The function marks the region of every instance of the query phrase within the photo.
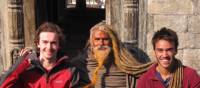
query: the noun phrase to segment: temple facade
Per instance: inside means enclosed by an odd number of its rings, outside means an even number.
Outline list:
[[[114,30],[116,30],[122,42],[130,48],[136,47],[144,51],[149,56],[151,60],[155,60],[153,57],[153,51],[151,43],[151,39],[154,32],[162,27],[167,27],[176,31],[179,37],[180,47],[179,45],[178,51],[177,58],[181,60],[183,64],[195,68],[198,72],[200,74],[200,32],[200,0],[184,0],[180,1],[172,0],[0,0],[0,65],[0,72],[4,69],[9,67],[17,60],[18,53],[22,48],[27,47],[34,48],[34,33],[37,29],[40,24],[46,21],[54,22],[63,28],[66,36],[67,45],[66,46],[66,50],[72,56],[84,47],[89,35],[89,30],[92,26],[101,21],[105,20],[107,24],[112,25]]]

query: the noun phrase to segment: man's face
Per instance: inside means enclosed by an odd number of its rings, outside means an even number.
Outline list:
[[[97,30],[96,30],[92,36],[93,36],[92,39],[93,42],[92,42],[94,46],[92,47],[101,46],[110,46],[111,44],[110,38],[108,34],[103,31]]]
[[[41,59],[45,59],[50,60],[48,59],[56,58],[57,53],[59,49],[59,39],[56,33],[50,32],[41,32],[39,36],[39,41],[37,46],[39,49],[40,53],[40,57]]]
[[[163,68],[168,69],[172,62],[176,54],[176,52],[175,48],[174,43],[168,42],[170,41],[162,40],[158,40],[155,45],[155,51],[154,49],[156,57],[158,62],[158,66],[162,67]]]
[[[105,61],[108,57],[111,51],[111,43],[109,35],[103,31],[97,30],[96,30],[93,35],[92,37],[92,41],[93,45],[92,47],[95,58],[98,62],[100,65],[104,64]]]

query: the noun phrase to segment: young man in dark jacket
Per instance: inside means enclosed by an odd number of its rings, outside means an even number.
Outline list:
[[[79,74],[76,68],[71,65],[69,61],[69,58],[62,53],[61,49],[63,48],[64,42],[64,35],[63,35],[60,27],[55,24],[46,22],[47,23],[42,24],[37,30],[35,38],[35,41],[39,54],[37,55],[33,53],[28,53],[27,49],[22,50],[20,54],[24,56],[20,57],[18,62],[8,71],[6,75],[2,78],[0,88],[77,88],[81,86],[82,82],[80,82],[79,77],[80,79]]]
[[[155,54],[157,61],[149,70],[140,77],[137,84],[137,88],[200,88],[200,77],[195,70],[189,67],[185,66],[183,66],[180,60],[175,58],[175,56],[177,53],[178,43],[178,39],[177,35],[173,30],[165,28],[162,28],[162,29],[156,32],[153,37],[152,42]]]

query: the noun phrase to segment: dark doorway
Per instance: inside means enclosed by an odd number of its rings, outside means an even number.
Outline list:
[[[73,57],[75,55],[81,50],[84,48],[86,43],[89,36],[89,31],[92,26],[101,21],[105,19],[105,9],[97,8],[91,8],[87,7],[81,8],[76,8],[76,5],[72,6],[71,8],[67,8],[67,0],[36,0],[36,20],[37,28],[42,22],[47,21],[48,21],[56,23],[64,29],[64,33],[66,36],[66,50],[69,56]]]

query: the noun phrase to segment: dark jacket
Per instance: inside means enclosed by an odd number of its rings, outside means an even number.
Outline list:
[[[153,65],[146,73],[145,73],[141,76],[137,82],[137,88],[165,88],[163,83],[156,77],[156,65],[158,64]],[[200,77],[197,73],[196,71],[191,68],[184,66],[183,69],[183,83],[182,87],[185,88],[200,88]]]
[[[69,60],[66,55],[62,57],[57,59],[57,61],[54,67],[49,71],[45,70],[42,66],[38,60],[32,60],[30,64],[28,60],[30,58],[26,57],[25,59],[21,58],[12,68],[10,71],[8,71],[6,75],[1,80],[1,84],[0,88],[79,88],[81,85],[81,83],[79,79],[79,71],[69,63]]]

